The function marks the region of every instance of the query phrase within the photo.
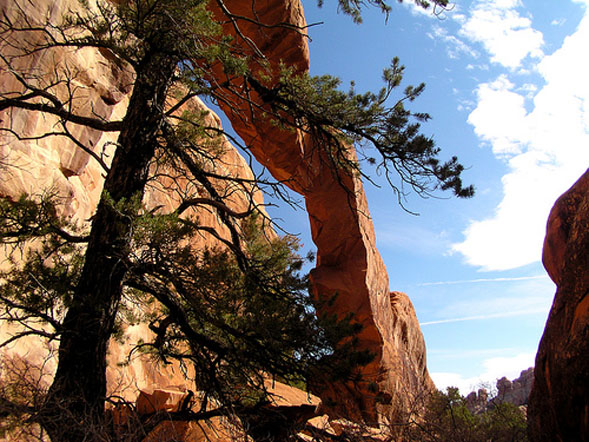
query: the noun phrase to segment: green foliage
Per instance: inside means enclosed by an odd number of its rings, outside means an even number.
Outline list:
[[[310,301],[295,238],[275,236],[263,222],[266,216],[258,201],[260,187],[284,196],[283,183],[259,177],[239,178],[225,166],[218,127],[208,127],[206,112],[191,106],[196,96],[225,104],[247,122],[262,109],[270,120],[285,129],[306,131],[315,136],[317,154],[344,183],[354,173],[366,177],[351,145],[372,146],[377,155],[361,149],[360,156],[384,170],[393,188],[402,196],[406,184],[422,195],[438,189],[451,190],[460,197],[472,196],[473,187],[463,187],[459,176],[464,169],[455,158],[442,164],[438,159],[439,150],[431,139],[419,134],[420,124],[430,116],[407,110],[404,105],[419,96],[425,86],[406,87],[392,106],[387,104],[402,81],[403,67],[396,58],[383,73],[384,87],[376,93],[356,93],[353,86],[346,92],[341,90],[339,80],[331,76],[313,77],[286,69],[272,73],[263,50],[241,32],[242,21],[261,30],[270,25],[222,11],[224,22],[233,25],[235,38],[222,34],[222,23],[214,20],[205,0],[145,0],[99,1],[95,7],[82,0],[83,11],[69,14],[62,23],[49,22],[52,15],[40,13],[38,24],[15,2],[16,19],[0,16],[0,43],[12,50],[0,57],[1,68],[19,88],[0,95],[0,110],[9,113],[13,109],[55,117],[55,132],[28,135],[5,129],[6,133],[23,142],[63,136],[96,160],[105,173],[104,190],[87,234],[59,215],[62,202],[53,197],[0,200],[0,240],[7,252],[9,269],[0,273],[0,319],[17,325],[17,332],[0,345],[7,345],[30,334],[60,341],[58,368],[48,394],[20,413],[38,422],[54,441],[84,441],[89,427],[105,432],[106,353],[110,337],[124,339],[125,325],[147,321],[155,337],[138,343],[138,348],[166,363],[177,359],[205,396],[200,410],[233,416],[267,401],[264,380],[271,376],[298,385],[308,385],[321,374],[345,380],[358,380],[356,367],[370,362],[372,355],[356,349],[359,326],[352,315],[342,318],[329,315],[315,316],[316,303]],[[113,78],[126,70],[133,84],[127,114],[119,121],[106,119],[95,105],[77,106],[88,97],[78,85],[77,70],[65,62],[45,75],[18,71],[24,57],[54,59],[52,50],[95,48],[113,63]],[[72,127],[119,134],[109,163],[97,146],[85,146],[70,131]],[[142,206],[146,189],[153,184],[170,195],[168,213]],[[385,0],[339,0],[341,10],[360,22],[360,8],[367,3],[389,12]],[[0,394],[0,412],[15,415],[13,396]],[[214,227],[198,220],[193,209],[216,220]],[[248,206],[241,212],[232,209],[236,198]],[[467,414],[457,411],[459,418],[470,422]],[[446,0],[433,0],[436,5],[445,6]],[[293,32],[303,31],[285,24]],[[391,177],[399,174],[400,184]]]
[[[123,0],[113,5],[111,2],[99,1],[95,7],[82,3],[85,9],[84,13],[71,14],[65,18],[62,28],[75,30],[78,37],[69,41],[78,45],[96,45],[110,49],[127,61],[135,65],[147,56],[156,52],[164,52],[171,55],[175,54],[181,59],[193,57],[197,59],[218,59],[219,49],[214,42],[221,35],[221,27],[212,18],[206,7],[207,0]],[[86,29],[86,33],[79,32]]]
[[[492,409],[481,416],[481,425],[485,433],[493,437],[492,441],[503,442],[523,442],[527,441],[527,422],[525,414],[520,408],[513,404],[508,402],[501,402],[494,405]]]
[[[407,427],[408,431],[406,435],[411,441],[430,442],[489,442],[527,442],[525,413],[516,406],[508,402],[495,403],[490,410],[475,414],[467,408],[465,399],[455,387],[448,387],[446,392],[437,391],[427,398],[423,417]]]
[[[460,176],[464,169],[455,156],[444,162],[439,160],[440,150],[432,139],[419,133],[420,123],[430,119],[429,114],[409,111],[404,104],[414,100],[423,92],[425,85],[407,86],[394,103],[389,104],[401,83],[404,68],[396,57],[383,72],[384,87],[377,93],[356,93],[352,84],[348,91],[341,91],[339,78],[329,76],[313,77],[284,68],[277,85],[268,84],[269,79],[275,77],[268,71],[269,65],[257,48],[249,55],[239,48],[233,38],[222,35],[220,26],[206,9],[206,1],[194,0],[187,2],[176,0],[128,0],[115,7],[109,4],[102,4],[100,14],[91,12],[71,19],[71,26],[88,29],[91,35],[82,37],[80,43],[107,47],[137,68],[150,54],[162,52],[176,59],[178,68],[174,82],[189,95],[207,96],[212,100],[233,101],[233,95],[241,96],[242,92],[227,85],[230,95],[218,90],[217,85],[209,83],[211,66],[221,64],[228,78],[243,78],[275,111],[269,118],[286,129],[300,129],[311,132],[318,140],[317,147],[324,149],[332,166],[344,170],[361,172],[361,167],[349,148],[353,143],[361,152],[360,158],[382,170],[401,202],[406,186],[422,195],[428,195],[437,189],[453,191],[458,197],[471,197],[474,193],[473,186],[463,186]],[[186,111],[175,134],[178,140],[192,139],[203,132],[202,116]],[[363,2],[355,0],[340,0],[341,10],[359,21]],[[383,0],[366,2],[388,13],[390,6]],[[447,0],[434,0],[436,7],[446,7]],[[421,7],[429,7],[429,2],[416,0]],[[375,155],[368,151],[365,146],[374,147]],[[364,178],[369,179],[369,173],[363,173]],[[209,132],[201,141],[211,137]]]
[[[55,207],[57,202],[55,197],[49,194],[42,196],[37,202],[23,194],[17,201],[12,201],[4,198],[0,199],[0,239],[3,244],[8,244],[19,245],[34,239],[55,233],[63,226],[64,221],[58,217],[57,212]]]
[[[31,199],[23,195],[15,202],[0,198],[0,239],[10,270],[0,271],[0,302],[3,308],[0,314],[0,320],[20,324],[27,322],[27,326],[1,345],[6,345],[22,336],[37,334],[51,339],[55,338],[60,330],[60,322],[72,298],[84,261],[84,249],[77,243],[84,238],[75,235],[79,229],[74,225],[68,225],[64,218],[57,216],[56,206],[59,202],[57,198],[51,195],[46,195],[37,200]],[[45,327],[52,327],[53,331]]]
[[[284,68],[278,85],[266,90],[263,85],[252,80],[252,84],[275,111],[271,118],[286,127],[292,126],[292,121],[299,122],[297,127],[312,134],[319,149],[323,150],[327,160],[335,170],[354,171],[369,179],[368,175],[362,172],[358,161],[347,146],[354,144],[360,149],[359,154],[378,169],[383,170],[391,186],[399,196],[403,195],[405,184],[420,195],[428,195],[435,189],[452,190],[457,197],[471,197],[474,193],[474,186],[463,186],[460,176],[464,169],[455,156],[442,164],[438,157],[440,151],[432,139],[419,133],[420,124],[431,117],[425,113],[414,113],[406,109],[405,102],[413,102],[423,91],[426,85],[407,86],[398,100],[391,107],[387,104],[393,93],[401,85],[404,69],[398,58],[394,58],[390,67],[383,71],[384,86],[377,93],[367,92],[362,94],[356,93],[353,83],[347,92],[340,90],[340,80],[328,75],[313,77],[307,74],[295,75],[291,69]],[[376,157],[370,154],[369,146],[376,150]]]
[[[338,0],[338,4],[339,8],[342,12],[351,16],[355,23],[362,23],[362,7],[368,5],[377,7],[388,16],[391,10],[390,4],[384,0]],[[435,7],[440,7],[445,8],[448,4],[448,0],[431,0]],[[424,0],[415,0],[415,3],[419,6],[425,9],[429,8],[432,4],[428,1]],[[323,6],[324,2],[323,0],[318,0],[318,6]],[[404,0],[398,0],[399,4]]]
[[[298,275],[303,261],[296,253],[299,244],[294,237],[275,237],[273,233],[264,230],[256,216],[244,219],[241,224],[242,252],[245,259],[240,262],[232,252],[207,248],[197,251],[187,239],[199,232],[196,222],[165,215],[161,216],[145,215],[139,223],[141,227],[135,230],[136,249],[141,251],[130,272],[129,285],[152,295],[164,306],[164,311],[152,319],[151,328],[158,334],[154,342],[142,344],[151,347],[163,361],[173,358],[191,362],[195,368],[195,378],[198,388],[225,405],[243,406],[266,400],[264,381],[268,376],[305,386],[315,372],[325,370],[339,377],[349,376],[355,366],[370,361],[370,355],[356,351],[353,336],[359,329],[348,318],[342,321],[332,317],[316,318],[313,304],[307,292],[307,279]],[[337,346],[344,337],[349,341],[345,346]]]
[[[137,342],[137,348],[165,363],[176,358],[192,374],[198,388],[208,396],[201,408],[224,406],[234,410],[255,407],[268,401],[265,381],[270,377],[305,388],[318,372],[342,379],[350,379],[357,366],[369,362],[373,356],[364,351],[356,351],[355,335],[360,329],[351,315],[342,320],[326,315],[318,318],[307,290],[307,278],[299,274],[304,260],[295,253],[299,247],[297,239],[290,236],[279,237],[263,226],[259,216],[253,215],[243,219],[240,226],[240,250],[199,247],[201,228],[196,218],[179,217],[177,213],[157,214],[138,207],[137,198],[115,203],[105,194],[104,203],[131,224],[132,238],[123,300],[120,304],[112,336],[123,341],[126,326],[147,320],[155,336],[154,340]],[[67,220],[56,216],[56,200],[48,197],[39,202],[23,197],[17,201],[0,200],[1,237],[20,246],[10,269],[1,274],[0,297],[4,310],[0,319],[25,326],[7,344],[23,336],[36,335],[49,340],[59,339],[62,332],[61,322],[74,294],[84,261],[85,244],[65,241],[63,237],[75,229]]]

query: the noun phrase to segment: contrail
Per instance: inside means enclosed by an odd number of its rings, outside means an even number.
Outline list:
[[[523,310],[490,314],[456,318],[445,319],[432,321],[422,322],[421,321],[420,326],[449,323],[458,322],[489,319],[510,317],[531,314],[543,313],[547,313],[546,309],[540,308],[535,309]]]
[[[514,277],[485,278],[467,280],[445,281],[433,282],[421,283],[417,286],[430,286],[443,285],[464,284],[471,283],[494,282],[502,282],[515,281],[530,280],[545,279],[549,278],[548,275],[538,275],[534,276]]]

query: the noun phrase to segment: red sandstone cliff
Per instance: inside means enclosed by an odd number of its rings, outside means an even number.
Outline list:
[[[589,169],[574,185],[557,200],[549,216],[543,254],[543,262],[550,276],[558,286],[536,357],[534,380],[528,408],[529,436],[532,441],[589,441]]]
[[[363,380],[357,385],[327,385],[319,392],[326,405],[332,403],[331,412],[349,417],[376,420],[378,411],[394,418],[405,410],[413,395],[433,387],[426,368],[424,342],[412,304],[406,295],[396,292],[390,293],[386,269],[375,246],[374,231],[361,181],[356,176],[346,175],[334,176],[327,162],[318,157],[313,139],[305,133],[284,131],[262,119],[262,100],[254,94],[251,99],[261,107],[252,107],[244,102],[234,102],[223,109],[258,161],[269,169],[274,176],[304,196],[314,241],[318,250],[317,267],[311,272],[314,291],[326,296],[337,293],[339,297],[331,311],[343,316],[352,311],[364,327],[359,337],[362,348],[374,352],[375,360],[362,370]],[[1,174],[0,195],[15,198],[22,192],[36,193],[50,187],[64,197],[65,213],[82,221],[91,217],[101,190],[102,172],[97,162],[66,140],[38,140],[22,142],[11,139],[9,143],[2,143],[0,153],[12,167]],[[261,28],[241,19],[226,24],[226,30],[242,42],[246,51],[251,49],[243,37],[263,49],[273,67],[282,61],[300,71],[308,70],[309,59],[307,41],[302,28],[305,24],[303,10],[298,0],[256,0],[256,19],[270,26]],[[87,99],[79,106],[105,118],[122,116],[127,102],[132,74],[117,66],[107,54],[87,49],[83,51],[65,50],[50,60],[33,56],[23,61],[22,70],[38,69],[48,72],[64,60],[78,72],[74,83],[85,92]],[[111,388],[150,388],[178,383],[180,379],[173,371],[159,373],[145,360],[140,360],[123,369],[113,364],[124,356],[126,347],[113,343],[111,347]],[[55,125],[53,119],[15,111],[1,115],[2,123],[22,135],[42,133]],[[90,129],[84,129],[75,136],[95,148],[95,152],[108,162],[111,137]],[[32,19],[41,17],[45,4],[50,5],[50,14],[57,19],[76,1],[70,0],[58,2],[36,2],[27,13]],[[245,161],[228,144],[223,166],[251,177]],[[173,206],[173,196],[164,192],[161,185],[146,196],[147,206]],[[224,3],[237,16],[252,17],[251,3],[229,0]],[[44,353],[31,342],[13,350],[22,354],[35,350],[41,359]],[[0,73],[0,87],[10,91],[14,86],[4,73]],[[145,326],[138,326],[127,331],[134,337],[148,332]],[[0,4],[1,12],[9,11],[10,0],[3,0]],[[299,29],[271,26],[278,23],[297,25]],[[211,72],[220,82],[224,81],[219,72]]]
[[[36,196],[50,191],[59,197],[61,214],[84,226],[93,214],[102,191],[105,171],[100,163],[65,137],[34,138],[61,129],[56,116],[12,109],[0,113],[0,124],[22,137],[34,137],[28,140],[18,139],[6,130],[0,133],[0,170],[0,197],[16,199],[23,193]],[[82,50],[58,49],[48,54],[40,51],[16,60],[20,72],[51,78],[55,70],[66,67],[70,70],[71,88],[75,90],[74,108],[76,112],[114,120],[121,119],[124,115],[132,87],[133,73],[115,63],[110,53],[87,48]],[[137,341],[152,335],[146,323],[127,327],[125,343],[112,341],[109,350],[109,361],[107,373],[109,393],[134,401],[141,389],[164,389],[171,385],[185,389],[185,379],[180,369],[173,365],[165,369],[144,357],[133,358],[129,364],[121,365]],[[143,201],[148,209],[158,207],[167,212],[179,205],[179,195],[186,191],[183,177],[164,177],[150,184]],[[46,367],[45,383],[49,381],[55,368],[55,359],[49,356],[57,349],[53,344],[47,349],[35,337],[26,337],[3,350],[3,357],[22,355],[32,364]],[[110,163],[117,134],[95,130],[84,126],[69,125],[70,132],[81,144],[93,147],[93,152],[107,167]],[[56,22],[68,11],[78,6],[77,0],[51,1],[33,3],[23,2],[26,7],[25,13],[30,23],[41,22],[47,18]],[[223,144],[217,148],[223,152],[216,165],[218,173],[251,180],[255,178],[248,164],[225,138]],[[250,193],[242,188],[221,188],[219,184],[218,192],[230,195],[226,200],[228,207],[237,212],[245,212],[251,202]],[[198,215],[201,223],[229,236],[212,211],[202,210]],[[0,92],[19,90],[19,83],[13,74],[0,70]],[[14,23],[18,23],[19,14],[9,1],[0,1],[0,14],[6,14]],[[2,341],[12,334],[15,328],[2,322],[0,333]],[[219,245],[213,238],[203,236],[195,248]],[[213,113],[209,113],[207,124],[220,127],[220,119]],[[207,109],[199,99],[195,97],[190,104],[193,108]],[[254,203],[262,203],[262,195],[253,193]],[[4,45],[0,50],[5,57],[12,49]],[[4,254],[0,249],[0,266],[4,265]],[[225,186],[236,186],[228,182]]]

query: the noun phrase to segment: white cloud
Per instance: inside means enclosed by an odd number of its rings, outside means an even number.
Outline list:
[[[528,134],[521,132],[528,129],[523,123],[526,114],[524,97],[512,91],[514,85],[502,74],[496,81],[480,85],[477,91],[478,101],[478,107],[468,116],[468,122],[474,126],[476,135],[492,144],[494,154],[501,155],[511,153],[519,153],[521,149],[520,145],[522,141],[528,138]]]
[[[586,43],[589,39],[589,15],[586,14],[575,33],[566,38],[561,48],[551,55],[544,57],[537,66],[538,72],[544,77],[545,83],[534,97],[530,111],[526,112],[526,99],[515,88],[506,75],[501,75],[496,81],[480,85],[477,91],[478,104],[468,120],[479,137],[490,144],[495,155],[506,162],[508,173],[502,178],[503,198],[491,217],[481,220],[473,220],[464,232],[465,240],[452,246],[453,250],[463,254],[469,264],[480,267],[484,270],[506,270],[540,260],[546,220],[554,202],[586,169],[589,164],[589,91],[589,61],[585,55]],[[530,94],[529,86],[521,93]]]
[[[531,27],[531,19],[521,16],[515,9],[521,5],[520,0],[496,0],[492,2],[485,0],[477,2],[471,10],[469,16],[462,26],[460,34],[473,41],[481,43],[491,55],[491,61],[512,69],[519,67],[524,59],[529,56],[537,58],[542,56],[543,35]]]
[[[562,18],[558,19],[556,19],[552,20],[551,25],[554,26],[561,26],[565,24],[566,23],[566,19]]]
[[[535,357],[534,353],[521,353],[510,357],[496,357],[487,359],[483,361],[484,372],[481,375],[473,377],[465,377],[457,373],[439,372],[434,372],[430,374],[437,388],[444,391],[449,386],[454,386],[459,388],[461,394],[465,395],[483,386],[495,386],[497,380],[504,376],[511,380],[517,378],[522,371],[534,365],[534,361]]]
[[[446,51],[449,58],[456,59],[462,54],[464,54],[474,58],[478,58],[479,54],[464,42],[455,36],[449,34],[447,30],[439,25],[435,25],[432,32],[428,33],[428,35],[431,39],[436,41],[440,40],[446,42]]]

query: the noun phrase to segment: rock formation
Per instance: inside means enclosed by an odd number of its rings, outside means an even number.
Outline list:
[[[510,380],[505,377],[497,380],[496,384],[497,392],[494,397],[490,397],[487,389],[481,388],[476,392],[469,393],[465,398],[467,408],[475,414],[486,412],[496,404],[507,402],[519,406],[527,406],[532,386],[534,374],[534,367],[523,370],[518,378]]]
[[[469,411],[470,411],[474,414],[478,414],[486,411],[489,403],[489,395],[487,389],[483,388],[479,388],[477,392],[471,391],[465,398],[465,404]]]
[[[249,103],[230,100],[231,106],[220,104],[231,123],[259,162],[268,168],[275,178],[282,180],[292,189],[305,197],[305,203],[309,216],[313,240],[317,247],[317,265],[311,274],[314,292],[323,296],[339,295],[331,311],[343,316],[351,312],[364,327],[359,337],[362,348],[369,350],[375,355],[374,361],[362,370],[363,382],[358,385],[331,385],[319,394],[325,402],[336,405],[332,411],[347,417],[363,417],[371,421],[376,420],[376,410],[380,409],[393,417],[406,408],[414,395],[434,388],[426,368],[425,345],[413,307],[407,296],[399,293],[389,294],[389,281],[384,264],[375,246],[374,230],[360,178],[348,175],[335,177],[328,161],[322,158],[310,135],[299,131],[287,132],[263,118],[264,101],[252,91],[250,98],[259,106],[250,106]],[[238,17],[247,18],[235,20],[242,34],[236,37],[246,52],[251,50],[251,41],[268,55],[273,72],[278,72],[280,61],[300,71],[307,71],[309,64],[309,52],[304,28],[306,24],[302,7],[298,0],[257,0],[255,16],[248,2],[230,0],[224,2],[228,9]],[[247,19],[260,21],[270,26],[262,30]],[[286,22],[294,26],[295,30],[273,25]],[[234,34],[233,23],[225,23],[226,32]],[[377,391],[368,387],[378,385]],[[215,72],[221,81],[221,72]]]
[[[574,185],[557,200],[549,216],[543,254],[543,262],[550,276],[558,286],[536,357],[534,382],[528,408],[529,436],[532,441],[589,441],[589,210],[589,169]]]
[[[375,354],[374,361],[362,369],[362,381],[357,384],[324,385],[318,392],[328,410],[334,415],[377,421],[379,413],[395,419],[405,411],[414,396],[434,388],[426,368],[425,345],[412,304],[405,294],[390,291],[386,269],[375,246],[375,235],[361,181],[358,177],[344,174],[336,177],[308,134],[285,131],[263,119],[263,101],[253,93],[251,99],[259,108],[242,101],[221,106],[257,160],[278,179],[303,196],[309,216],[313,239],[318,249],[317,266],[312,272],[313,290],[317,296],[339,295],[329,311],[342,317],[352,312],[364,328],[359,336],[360,347]],[[7,137],[0,146],[0,159],[14,166],[1,173],[0,196],[14,198],[25,192],[35,194],[51,187],[64,199],[64,213],[81,221],[90,219],[101,191],[102,171],[98,161],[65,139],[50,139],[20,141]],[[235,22],[225,24],[227,32],[233,34],[245,51],[252,50],[250,43],[262,48],[274,70],[282,62],[301,72],[308,70],[309,58],[303,10],[299,0],[257,0],[255,18],[249,2],[226,0],[223,4],[238,17]],[[53,58],[33,56],[22,60],[22,69],[48,73],[65,60],[76,74],[74,82],[87,98],[80,106],[104,118],[114,118],[123,116],[129,94],[132,74],[116,64],[106,51],[80,50],[55,50]],[[170,370],[160,373],[145,360],[140,360],[122,369],[115,365],[129,349],[114,342],[111,346],[110,390],[117,388],[163,389],[179,382],[179,372]],[[22,135],[42,134],[55,126],[55,119],[12,110],[0,116],[3,125]],[[113,136],[89,129],[81,129],[75,136],[94,149],[95,157],[108,163]],[[32,10],[26,11],[31,20],[44,18],[47,4],[50,16],[56,19],[76,4],[75,0],[57,2],[23,3]],[[228,143],[223,166],[252,177],[246,163]],[[154,188],[146,197],[147,206],[173,207],[173,196],[166,193],[164,185]],[[10,75],[0,72],[0,88],[12,91],[16,86]],[[128,330],[129,335],[138,336],[149,332],[145,326],[138,325]],[[0,12],[10,14],[10,0],[1,0]],[[246,18],[254,18],[269,26],[260,29]],[[215,71],[210,74],[222,83],[221,72]],[[14,352],[34,347],[34,343],[29,343]],[[219,118],[211,115],[216,125]],[[290,26],[272,26],[279,23]]]
[[[496,401],[504,402],[508,402],[518,406],[527,405],[528,403],[533,381],[534,369],[535,368],[531,367],[521,372],[519,377],[513,380],[509,380],[505,377],[503,377],[497,381],[497,394]]]
[[[32,139],[20,139],[5,131],[0,134],[0,185],[0,197],[16,200],[24,193],[35,196],[50,192],[59,197],[61,214],[83,226],[94,212],[102,190],[105,171],[99,162],[109,166],[116,134],[73,125],[69,128],[72,135],[84,145],[93,147],[95,158],[64,137],[33,138],[39,135],[56,131],[59,126],[57,117],[16,109],[0,112],[0,124],[22,138],[33,137]],[[94,114],[105,119],[119,120],[124,116],[131,89],[133,74],[117,65],[108,53],[89,49],[69,50],[59,48],[48,54],[41,51],[18,60],[18,70],[50,79],[56,70],[67,66],[76,92],[75,109],[80,114]],[[121,365],[137,341],[153,335],[145,323],[126,328],[127,341],[123,343],[113,341],[110,346],[107,374],[110,393],[134,402],[138,389],[163,389],[186,381],[177,365],[163,369],[145,357],[133,358],[130,364]],[[3,355],[24,355],[31,364],[42,365],[47,369],[46,382],[50,381],[55,359],[50,357],[55,347],[43,348],[35,337],[21,339],[5,351]],[[179,203],[174,191],[183,186],[181,177],[176,180],[164,178],[149,185],[143,202],[148,209],[159,207],[165,211],[177,207]],[[77,0],[30,3],[24,2],[26,14],[31,23],[41,23],[47,18],[57,22],[67,12],[79,6]],[[222,157],[216,163],[218,173],[251,180],[255,178],[248,164],[225,138]],[[237,212],[246,211],[250,198],[239,189],[219,189],[232,196],[225,201],[229,207]],[[19,90],[19,84],[13,75],[0,69],[0,92]],[[200,222],[228,235],[213,213],[205,210],[198,214]],[[18,23],[18,14],[9,1],[0,1],[0,14],[6,14],[14,23]],[[219,245],[212,237],[204,237],[194,248]],[[207,125],[220,127],[220,120],[212,111],[207,117]],[[13,328],[2,322],[0,336],[3,340],[13,332]],[[194,109],[207,109],[197,97],[189,103]],[[259,204],[263,197],[260,193],[252,197]],[[2,55],[8,55],[10,47],[1,47]],[[4,255],[0,249],[0,269],[4,261]]]

